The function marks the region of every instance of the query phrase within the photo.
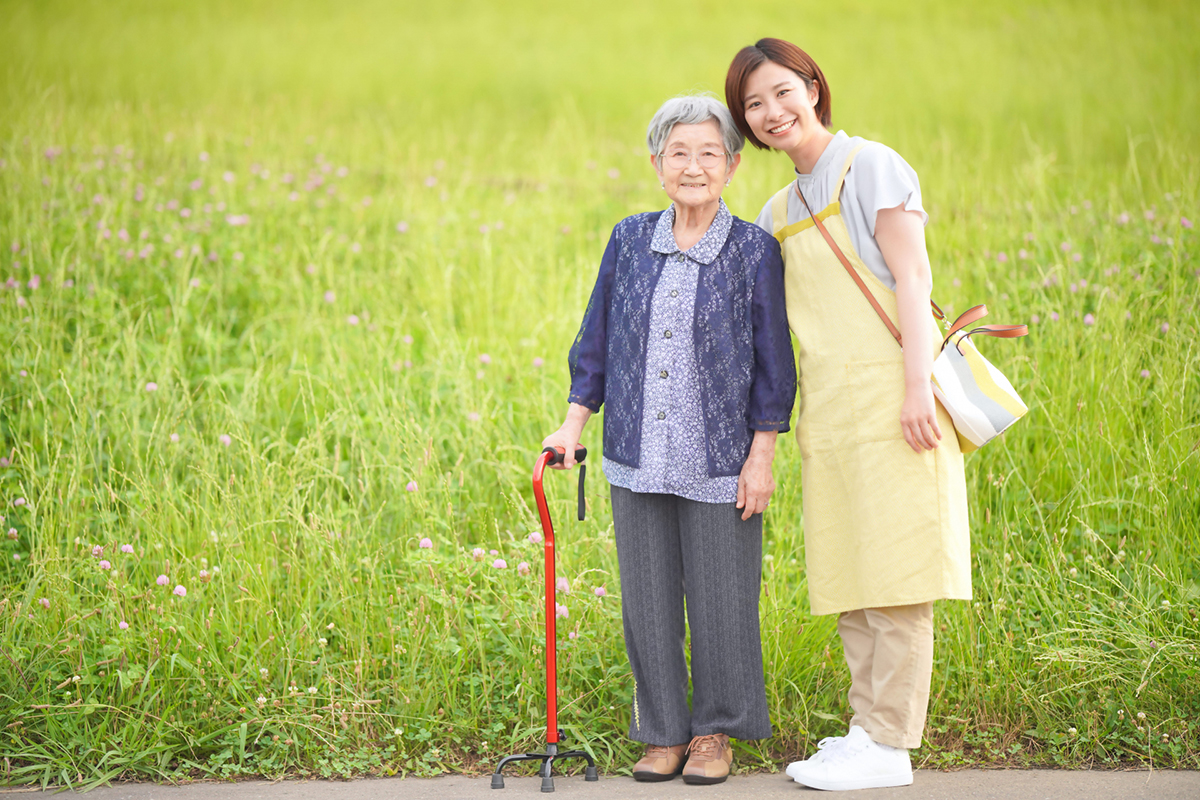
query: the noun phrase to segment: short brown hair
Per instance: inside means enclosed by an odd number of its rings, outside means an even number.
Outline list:
[[[788,41],[772,38],[764,38],[738,51],[728,69],[725,86],[726,103],[738,128],[754,146],[760,149],[769,149],[768,145],[760,142],[745,121],[744,99],[748,77],[762,64],[769,61],[793,71],[804,81],[806,88],[811,89],[815,81],[818,85],[819,96],[814,111],[821,124],[828,128],[832,125],[830,89],[824,75],[814,60],[802,49]]]

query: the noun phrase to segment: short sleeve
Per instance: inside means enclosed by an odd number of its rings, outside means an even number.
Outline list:
[[[897,153],[885,145],[873,142],[863,148],[854,160],[851,172],[856,197],[861,207],[869,228],[870,236],[875,237],[876,216],[880,210],[904,205],[905,210],[918,212],[921,216],[923,226],[928,224],[928,216],[922,205],[918,176],[909,164]]]
[[[772,208],[771,208],[773,197],[771,201],[769,199],[756,219],[754,224],[770,235],[774,236]]]

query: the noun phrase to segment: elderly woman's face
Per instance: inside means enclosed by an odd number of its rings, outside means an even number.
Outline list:
[[[718,124],[714,119],[698,124],[677,124],[667,137],[660,157],[651,159],[666,192],[673,202],[684,207],[701,207],[718,201],[725,185],[736,169],[740,156],[735,157],[734,164],[729,165]]]

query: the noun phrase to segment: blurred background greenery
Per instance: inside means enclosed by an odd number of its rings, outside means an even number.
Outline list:
[[[808,49],[825,71],[832,87],[836,127],[887,140],[933,180],[956,176],[974,189],[1017,194],[1032,187],[1013,185],[1015,163],[1035,162],[1064,185],[1110,180],[1131,168],[1131,156],[1153,162],[1162,148],[1194,149],[1200,100],[1190,83],[1200,62],[1196,5],[1186,2],[1016,2],[1001,4],[957,4],[928,0],[897,6],[874,2],[816,3],[794,2],[647,4],[634,2],[550,3],[235,2],[4,2],[6,50],[4,103],[15,111],[36,100],[97,119],[63,134],[87,137],[106,114],[125,114],[125,124],[216,126],[268,138],[379,136],[427,157],[477,160],[490,171],[536,168],[548,136],[568,148],[573,137],[589,151],[630,158],[647,119],[664,97],[698,88],[723,93],[724,72],[735,50],[766,34],[789,39]],[[781,168],[780,158],[756,160]]]

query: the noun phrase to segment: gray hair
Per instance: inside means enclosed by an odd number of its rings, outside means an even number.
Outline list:
[[[715,119],[719,128],[728,164],[732,165],[733,159],[744,148],[745,138],[737,128],[731,114],[724,104],[710,94],[678,95],[666,101],[655,114],[647,128],[647,144],[652,156],[658,157],[666,143],[667,138],[677,124],[700,124]]]

